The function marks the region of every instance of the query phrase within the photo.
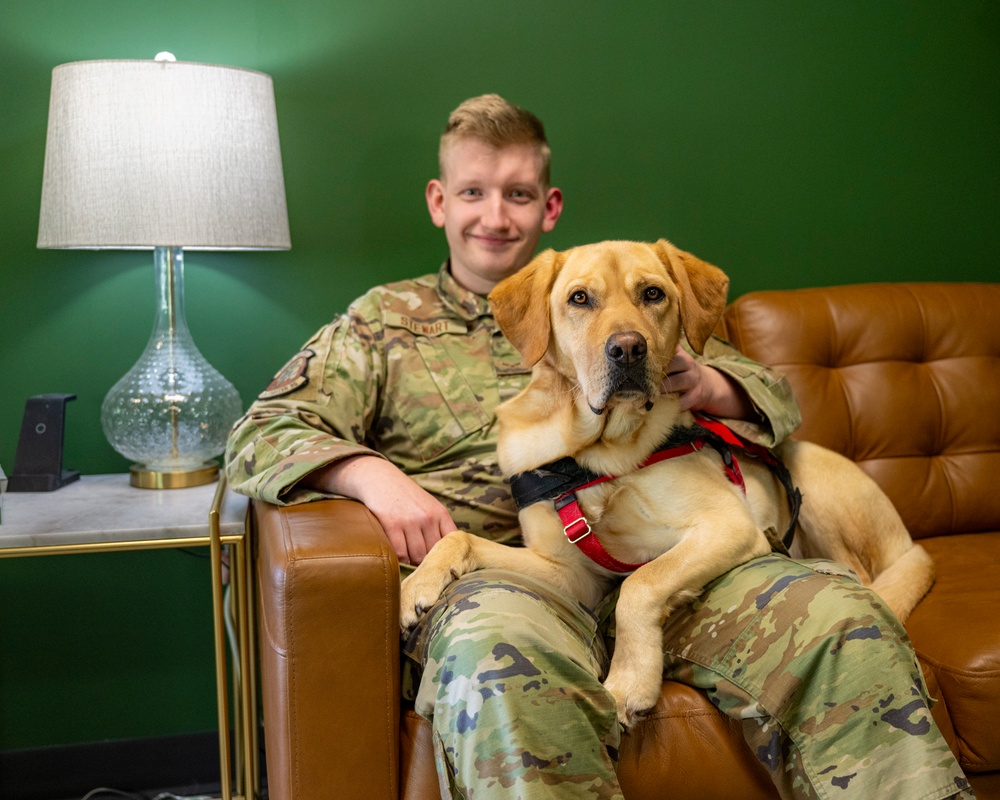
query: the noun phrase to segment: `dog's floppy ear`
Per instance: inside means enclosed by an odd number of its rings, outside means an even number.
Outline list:
[[[500,282],[490,293],[488,297],[499,327],[519,352],[527,365],[532,366],[542,358],[548,347],[550,329],[549,306],[549,296],[555,276],[562,263],[563,255],[550,249],[542,252],[518,272]]]
[[[661,239],[652,246],[680,289],[680,312],[682,326],[689,343],[696,353],[702,354],[705,344],[715,328],[725,309],[729,279],[720,269],[676,247],[665,239]]]

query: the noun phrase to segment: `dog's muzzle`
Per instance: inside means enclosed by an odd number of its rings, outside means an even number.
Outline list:
[[[605,341],[605,353],[608,370],[608,386],[601,409],[590,407],[595,414],[603,413],[604,406],[611,397],[616,395],[649,397],[651,392],[646,360],[648,348],[646,338],[636,331],[626,331],[613,334]]]

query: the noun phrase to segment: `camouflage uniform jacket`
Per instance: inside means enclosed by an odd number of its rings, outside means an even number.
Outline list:
[[[516,510],[496,460],[497,426],[495,408],[525,387],[531,373],[496,324],[486,298],[461,288],[444,265],[438,273],[377,287],[353,303],[345,313],[320,330],[282,370],[233,429],[225,457],[230,485],[240,493],[281,505],[311,501],[327,496],[297,484],[309,472],[358,453],[386,457],[447,507],[458,527],[506,543],[520,541]],[[721,340],[713,339],[706,349],[706,361],[736,379],[746,389],[765,423],[733,423],[738,432],[766,446],[785,438],[800,423],[798,410],[785,379],[744,357]]]

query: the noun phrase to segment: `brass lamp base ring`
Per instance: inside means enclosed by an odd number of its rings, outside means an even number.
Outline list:
[[[208,462],[201,467],[190,470],[174,471],[158,471],[150,470],[139,464],[132,465],[130,469],[130,484],[134,487],[149,489],[174,489],[191,487],[207,484],[217,480],[220,466],[214,462]]]

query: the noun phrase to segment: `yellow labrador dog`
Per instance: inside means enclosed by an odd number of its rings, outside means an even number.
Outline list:
[[[672,609],[696,596],[707,583],[739,564],[772,551],[773,533],[794,527],[793,557],[826,557],[850,566],[904,620],[933,582],[933,563],[922,547],[914,544],[890,501],[857,465],[836,453],[807,442],[787,441],[775,451],[803,496],[800,512],[788,503],[788,485],[762,460],[728,445],[727,428],[702,440],[689,431],[714,431],[714,422],[681,409],[677,395],[661,393],[661,385],[682,336],[700,354],[725,307],[728,280],[722,271],[661,240],[655,243],[605,242],[558,252],[545,251],[489,295],[499,325],[533,370],[529,386],[499,408],[499,465],[516,490],[522,486],[520,521],[526,548],[512,548],[457,531],[443,538],[402,586],[402,627],[411,628],[449,582],[470,571],[490,567],[505,568],[548,581],[592,609],[625,572],[616,612],[616,647],[605,686],[616,699],[619,718],[626,726],[655,704],[662,680],[661,627]],[[542,485],[554,475],[559,498]]]

